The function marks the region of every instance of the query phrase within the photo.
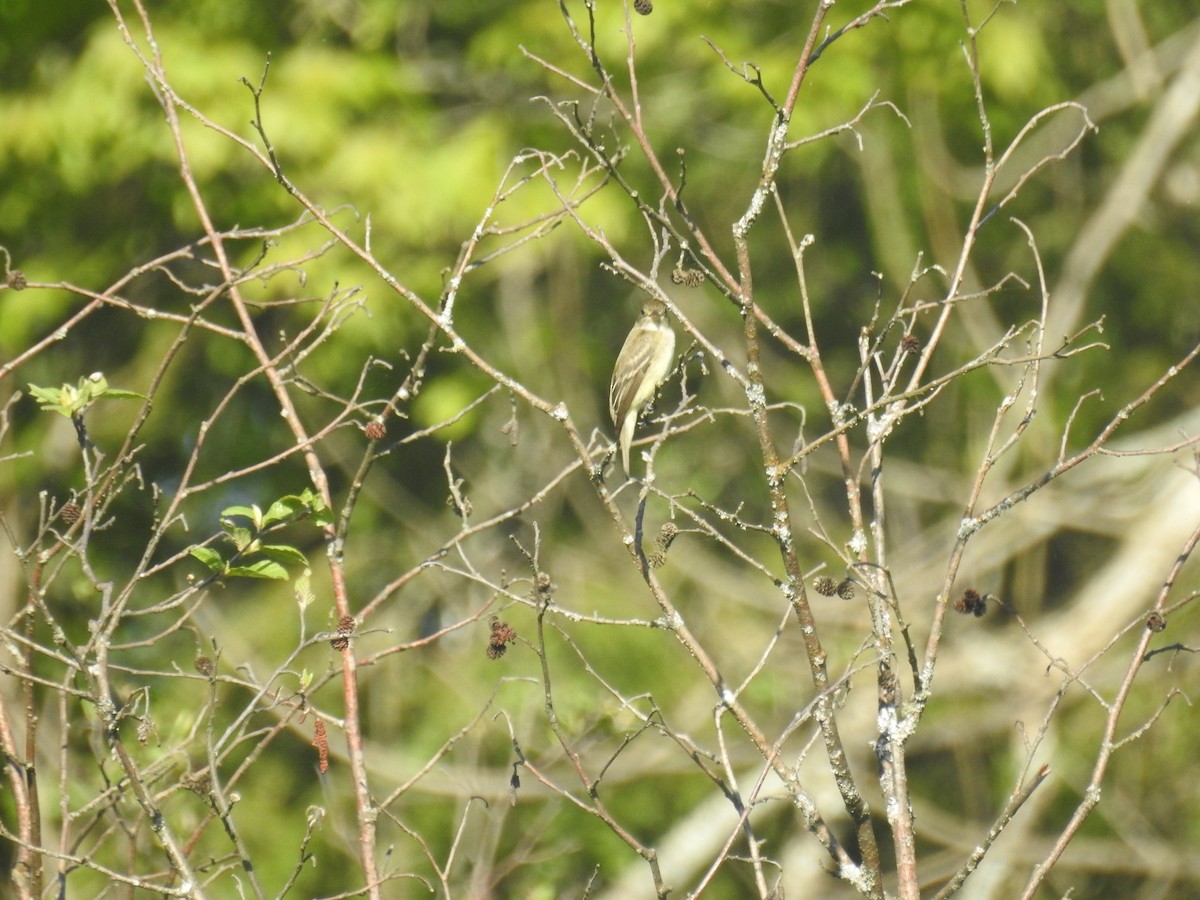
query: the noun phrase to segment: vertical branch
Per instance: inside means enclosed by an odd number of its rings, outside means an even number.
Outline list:
[[[238,288],[222,235],[214,225],[193,174],[179,119],[177,98],[170,84],[149,16],[141,0],[133,0],[152,54],[148,59],[137,50],[114,0],[110,0],[110,7],[121,26],[127,42],[138,54],[157,85],[160,104],[165,112],[179,162],[179,172],[229,291],[228,297],[247,344],[262,367],[297,446],[302,449],[310,479],[328,509],[335,508],[323,462],[318,456],[282,377],[260,339],[256,328]],[[379,880],[375,857],[375,817],[369,789],[359,704],[356,661],[351,645],[347,643],[342,651],[343,719],[357,815],[359,857],[368,896],[379,898]],[[344,542],[334,521],[326,526],[326,553],[336,614],[341,619],[351,615],[344,566]]]
[[[782,463],[771,433],[761,366],[758,327],[748,235],[763,210],[767,197],[776,193],[775,179],[787,142],[790,119],[828,4],[820,3],[816,11],[803,53],[799,57],[785,103],[781,106],[769,133],[760,180],[742,217],[734,225],[732,230],[738,267],[738,299],[743,317],[743,339],[747,356],[747,404],[756,432],[772,510],[772,533],[779,548],[787,577],[786,592],[800,626],[813,685],[820,699],[815,714],[839,792],[856,830],[869,897],[882,896],[879,854],[871,824],[870,810],[850,771],[828,690],[830,683],[827,660],[807,594],[796,549],[796,533],[787,495],[787,467]]]

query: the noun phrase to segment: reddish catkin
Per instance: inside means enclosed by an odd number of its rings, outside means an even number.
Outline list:
[[[328,769],[328,742],[325,728],[323,720],[317,719],[314,726],[314,736],[312,744],[317,749],[318,755],[318,766],[321,774],[325,774]]]

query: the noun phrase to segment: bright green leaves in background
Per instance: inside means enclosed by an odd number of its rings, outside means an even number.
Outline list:
[[[233,553],[226,556],[208,546],[198,546],[191,549],[190,554],[220,577],[240,577],[282,580],[289,578],[288,565],[307,570],[307,557],[293,545],[264,542],[265,536],[297,521],[310,520],[318,527],[325,527],[332,522],[330,510],[316,492],[306,489],[299,494],[282,497],[273,502],[265,513],[256,505],[247,506],[237,505],[222,510],[221,519],[224,541],[233,547]],[[250,521],[248,525],[239,524],[242,519]]]
[[[74,386],[65,383],[59,388],[44,388],[30,383],[29,387],[31,395],[43,410],[59,413],[69,418],[74,419],[80,416],[97,400],[105,397],[113,399],[148,399],[143,395],[133,391],[111,388],[103,374],[97,372],[86,377],[80,378],[78,384]]]

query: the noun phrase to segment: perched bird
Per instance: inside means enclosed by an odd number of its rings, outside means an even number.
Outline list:
[[[626,339],[616,361],[610,386],[610,414],[619,431],[619,441],[625,473],[629,474],[629,453],[639,413],[671,370],[675,343],[675,334],[666,320],[664,303],[650,298],[644,303],[641,314]]]

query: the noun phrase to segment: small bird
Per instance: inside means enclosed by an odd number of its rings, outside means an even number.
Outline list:
[[[669,373],[672,366],[675,342],[675,334],[665,318],[665,306],[661,301],[650,299],[644,303],[641,314],[626,339],[616,361],[610,386],[610,412],[613,422],[619,429],[619,441],[625,473],[629,473],[629,452],[640,411]]]

